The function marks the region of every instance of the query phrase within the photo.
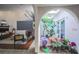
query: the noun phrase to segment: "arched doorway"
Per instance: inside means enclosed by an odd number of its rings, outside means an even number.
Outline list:
[[[67,44],[69,43],[69,44],[73,42],[74,43],[76,47],[78,47],[78,35],[79,31],[78,26],[78,20],[75,14],[71,11],[67,9],[61,8],[56,8],[58,9],[54,9],[50,11],[49,11],[42,16],[40,21],[39,28],[39,33],[40,47],[40,52],[49,53],[59,53],[57,52],[62,49],[61,46],[62,46],[66,47],[64,46],[68,47],[69,48],[67,49],[72,48],[68,46],[71,46]],[[54,51],[53,48],[55,47],[56,52],[52,52]],[[72,53],[68,51],[69,52],[63,52],[65,53]],[[76,48],[75,48],[76,51],[78,49]],[[62,53],[62,52],[58,52],[60,53]],[[65,45],[64,44],[65,42]]]

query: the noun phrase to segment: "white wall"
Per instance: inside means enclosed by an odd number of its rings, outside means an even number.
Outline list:
[[[79,46],[79,35],[78,37],[79,33],[79,26],[78,28],[79,25],[77,21],[76,20],[75,16],[70,13],[69,12],[69,11],[62,10],[60,13],[58,13],[54,19],[55,20],[59,20],[64,18],[65,22],[65,37],[71,41],[71,42],[75,42],[77,45],[78,48]]]

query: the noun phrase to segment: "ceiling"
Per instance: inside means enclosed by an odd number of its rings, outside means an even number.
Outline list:
[[[68,6],[77,5],[75,4],[37,4],[38,7],[42,7],[49,6]]]
[[[28,9],[30,7],[34,8],[33,7],[31,4],[0,4],[0,11],[10,10],[14,10],[18,9],[27,8]],[[76,4],[34,4],[38,7],[42,7],[51,6],[71,6]]]
[[[32,7],[32,5],[24,4],[0,4],[0,11],[10,10],[14,10],[19,9]]]

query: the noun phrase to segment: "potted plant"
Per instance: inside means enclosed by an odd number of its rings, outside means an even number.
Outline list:
[[[79,54],[78,53],[76,49],[76,43],[75,42],[71,42],[69,43],[70,47],[70,52],[75,54]]]

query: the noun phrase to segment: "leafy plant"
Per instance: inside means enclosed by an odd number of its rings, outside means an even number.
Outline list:
[[[67,45],[69,41],[68,39],[64,38],[63,42],[61,42],[65,45]]]
[[[47,35],[50,36],[52,36],[56,33],[54,32],[55,22],[54,23],[53,19],[48,18],[48,16],[44,16],[42,17],[42,21],[44,24],[44,28],[45,30],[43,31],[47,31]]]

